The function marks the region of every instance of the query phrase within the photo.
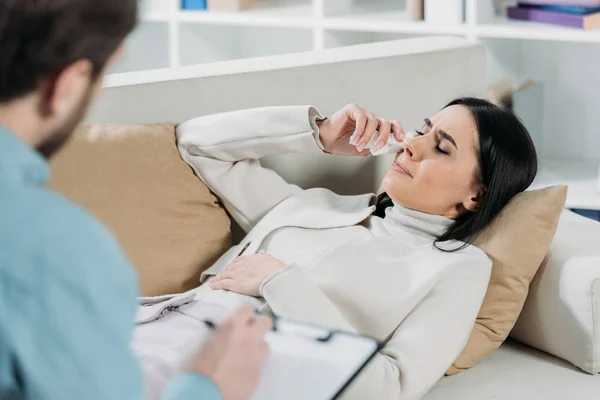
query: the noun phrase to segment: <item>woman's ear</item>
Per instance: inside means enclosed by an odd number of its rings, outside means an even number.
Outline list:
[[[468,197],[463,202],[463,207],[470,212],[474,212],[478,210],[482,203],[485,197],[487,190],[484,186],[478,184],[477,190],[470,193]]]

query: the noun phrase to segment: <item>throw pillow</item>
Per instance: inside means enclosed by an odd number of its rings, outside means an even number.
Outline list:
[[[217,199],[202,182],[197,179],[189,166],[181,159],[176,149],[175,124],[125,125],[107,125],[98,124],[80,126],[72,140],[51,160],[52,176],[50,187],[91,211],[112,230],[138,272],[141,290],[144,297],[182,292],[198,285],[200,274],[214,263],[231,245],[229,218]]]
[[[474,244],[480,248],[489,256],[493,263],[491,278],[486,294],[471,335],[463,351],[447,371],[445,375],[452,375],[475,365],[497,348],[506,339],[517,320],[527,297],[530,284],[546,255],[554,237],[559,219],[566,200],[567,186],[554,186],[548,188],[521,193],[514,197],[493,222],[482,233]]]

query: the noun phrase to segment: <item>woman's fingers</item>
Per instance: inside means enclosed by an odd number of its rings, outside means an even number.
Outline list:
[[[371,114],[367,114],[368,116],[367,123],[365,129],[361,138],[356,140],[357,145],[356,146],[358,152],[362,152],[370,141],[375,133],[379,124],[379,121],[375,115]]]
[[[379,119],[379,125],[377,129],[378,133],[378,138],[375,143],[375,147],[379,150],[385,146],[388,140],[391,133],[392,126],[391,122],[384,119]]]
[[[226,269],[225,270],[221,272],[214,276],[211,280],[211,282],[216,282],[220,281],[224,279],[232,279],[238,276],[239,274],[235,272],[237,271]]]
[[[211,281],[210,286],[213,290],[223,290],[236,291],[237,287],[237,284],[235,280],[230,278],[226,278],[228,279],[221,279],[217,281]]]
[[[394,121],[391,121],[392,131],[397,141],[401,142],[404,141],[405,137],[405,132],[403,127],[400,121],[396,120],[392,120]]]
[[[368,117],[364,110],[358,106],[354,105],[350,105],[348,108],[347,115],[351,120],[355,122],[355,128],[350,140],[350,143],[357,144],[360,139],[364,133],[366,127],[368,122]]]

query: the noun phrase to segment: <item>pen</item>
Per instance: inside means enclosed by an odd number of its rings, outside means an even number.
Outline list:
[[[217,324],[210,320],[205,319],[201,321],[211,330],[215,330],[217,328]],[[268,316],[273,320],[273,326],[272,331],[277,331],[277,325],[278,317],[277,317],[273,315]],[[256,317],[262,315],[261,313],[257,311],[254,315]]]

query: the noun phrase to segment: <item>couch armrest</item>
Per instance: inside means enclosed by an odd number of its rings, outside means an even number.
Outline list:
[[[555,355],[570,362],[585,371],[593,374],[600,373],[600,223],[587,219],[565,210],[560,220],[557,232],[548,254],[530,287],[530,292],[520,317],[511,334],[513,338],[531,346]]]

